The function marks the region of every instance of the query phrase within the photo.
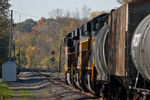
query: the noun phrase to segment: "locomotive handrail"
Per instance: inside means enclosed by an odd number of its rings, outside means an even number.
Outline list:
[[[78,51],[72,53],[68,53],[68,55],[72,55],[73,54],[78,53]],[[88,51],[88,49],[84,50],[81,51],[83,52]],[[79,53],[81,52],[80,50]]]

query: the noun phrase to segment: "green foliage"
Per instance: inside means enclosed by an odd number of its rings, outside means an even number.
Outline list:
[[[9,84],[0,84],[0,99],[3,98],[10,98],[14,96],[15,96],[14,91],[7,85]]]
[[[23,22],[18,24],[17,23],[16,29],[20,31],[21,32],[32,32],[32,27],[36,25],[37,23],[37,22],[31,19],[28,19]]]
[[[46,92],[41,92],[42,95],[48,95],[50,93]]]
[[[25,90],[19,90],[20,96],[26,97],[30,97],[34,94],[32,92]]]
[[[8,0],[1,0],[0,3],[0,78],[1,76],[1,66],[3,62],[7,60],[8,56],[9,44],[9,24],[8,13],[8,9],[10,5],[8,4]]]
[[[26,100],[32,100],[33,93],[29,91],[25,90],[19,90],[20,96],[24,97],[21,99]]]

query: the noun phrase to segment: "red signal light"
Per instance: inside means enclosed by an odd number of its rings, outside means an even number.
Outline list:
[[[55,52],[53,51],[50,52],[52,53],[50,54],[55,55]]]

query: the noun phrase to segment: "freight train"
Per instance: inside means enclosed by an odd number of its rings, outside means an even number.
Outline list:
[[[82,25],[81,26],[65,36],[65,58],[66,58],[64,67],[65,71],[65,80],[69,85],[81,90],[88,91],[97,96],[106,100],[150,100],[150,0],[141,0],[139,1],[131,2],[123,5],[120,8],[114,9],[109,13],[105,13],[97,17]]]

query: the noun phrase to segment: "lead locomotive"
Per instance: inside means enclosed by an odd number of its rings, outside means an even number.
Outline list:
[[[99,96],[104,99],[109,100],[150,100],[149,95],[150,97],[150,0],[143,0],[141,1],[131,2],[120,7],[120,8],[112,10],[110,13],[105,13],[82,25],[70,33],[66,35],[65,39],[66,49],[66,59],[64,69],[65,67],[65,76],[66,82],[70,85],[75,87],[81,90],[89,91],[95,95]]]

